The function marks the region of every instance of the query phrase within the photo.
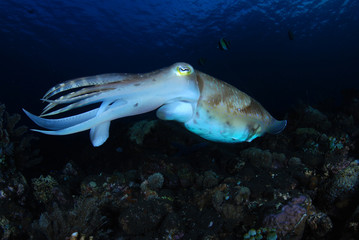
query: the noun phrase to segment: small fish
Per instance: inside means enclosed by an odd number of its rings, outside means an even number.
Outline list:
[[[230,41],[226,40],[225,38],[221,38],[218,43],[218,48],[223,51],[228,51],[230,48]]]
[[[294,35],[292,31],[290,30],[288,30],[288,34],[289,40],[294,40]]]
[[[203,57],[202,57],[198,59],[198,64],[202,66],[206,66],[205,65],[207,61],[207,59]]]
[[[30,14],[34,14],[35,12],[35,10],[31,8],[32,9],[27,9],[27,12]]]

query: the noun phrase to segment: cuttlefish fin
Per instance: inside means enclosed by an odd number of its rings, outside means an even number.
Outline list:
[[[156,113],[157,117],[162,120],[175,120],[179,122],[185,122],[192,118],[194,110],[192,104],[188,102],[178,101],[174,102],[172,102],[164,105],[159,108]]]
[[[271,134],[277,134],[283,131],[285,128],[287,124],[287,122],[288,121],[284,120],[279,121],[274,119],[274,120],[270,126],[269,124],[267,131],[265,131]]]

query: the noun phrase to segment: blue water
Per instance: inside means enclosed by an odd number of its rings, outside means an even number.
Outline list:
[[[337,96],[342,88],[359,86],[359,0],[315,0],[311,1],[295,0],[291,1],[269,0],[236,1],[142,0],[46,0],[0,0],[0,68],[1,72],[0,101],[6,104],[10,112],[19,112],[22,106],[38,114],[43,106],[38,99],[55,83],[77,77],[110,72],[145,72],[167,66],[178,61],[184,61],[192,64],[195,68],[229,82],[259,100],[269,111],[284,110],[301,99],[308,103],[317,101],[329,96]],[[217,48],[219,39],[224,37],[232,43],[229,51],[221,51]],[[202,66],[198,64],[198,58],[207,58],[206,66]],[[288,30],[293,32],[294,40],[289,40]]]

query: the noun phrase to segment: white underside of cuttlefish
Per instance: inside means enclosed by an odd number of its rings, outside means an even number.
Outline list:
[[[51,135],[64,135],[76,133],[90,129],[90,138],[93,146],[101,146],[109,136],[110,122],[116,119],[148,112],[157,109],[157,116],[163,120],[173,120],[183,123],[188,130],[208,140],[220,142],[233,143],[247,141],[251,141],[267,132],[275,134],[280,132],[286,127],[286,120],[280,121],[273,118],[257,101],[238,89],[226,83],[201,72],[194,70],[192,66],[186,63],[176,63],[169,67],[146,74],[106,74],[76,79],[59,84],[50,89],[43,98],[48,104],[40,116],[36,116],[25,110],[24,111],[36,124],[48,130],[32,130]],[[49,119],[44,117],[59,114],[77,108],[96,103],[101,104],[92,110],[79,114],[57,119]],[[51,98],[62,93],[61,97]]]

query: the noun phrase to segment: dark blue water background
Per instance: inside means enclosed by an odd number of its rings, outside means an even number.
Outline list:
[[[271,112],[286,110],[299,99],[309,103],[317,101],[329,96],[337,96],[344,87],[359,87],[359,0],[295,0],[291,1],[277,0],[228,1],[210,0],[206,1],[143,0],[0,0],[0,102],[6,103],[9,112],[19,112],[22,106],[38,115],[43,106],[39,100],[51,86],[62,81],[77,77],[110,72],[146,72],[167,66],[178,61],[190,62],[195,68],[229,82],[257,99]],[[231,50],[222,52],[216,47],[221,36],[231,41]],[[198,64],[198,58],[207,58],[206,66],[202,66]],[[293,32],[294,40],[289,40],[288,30]]]

